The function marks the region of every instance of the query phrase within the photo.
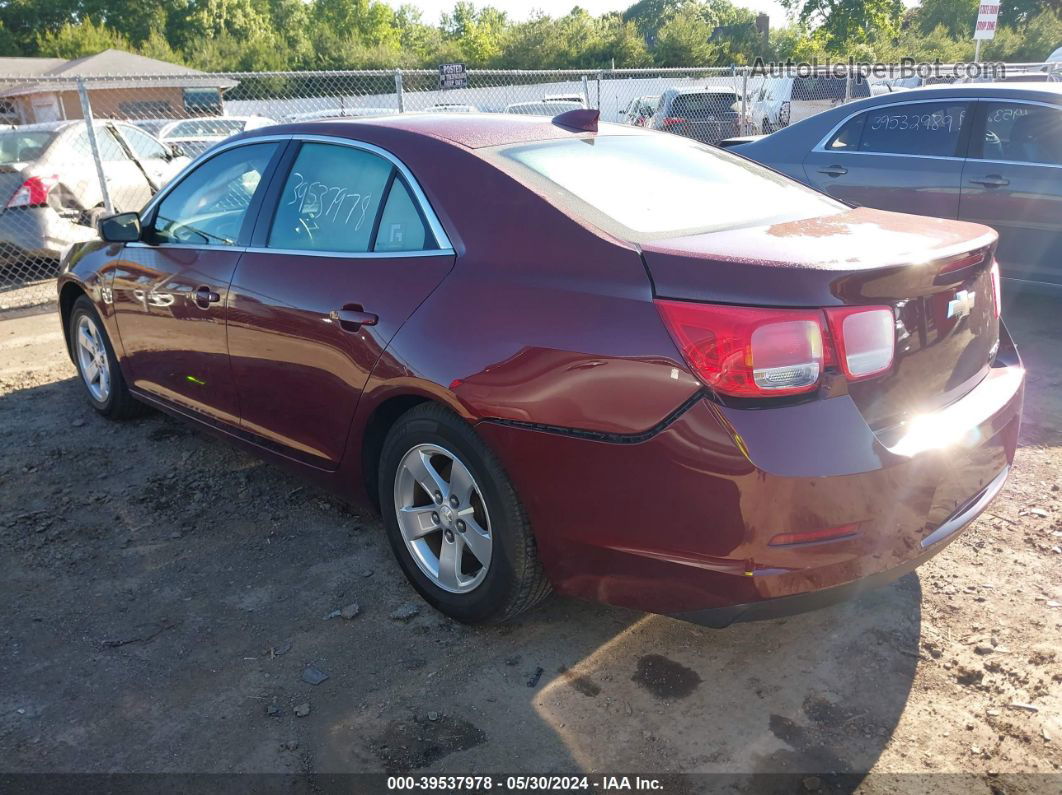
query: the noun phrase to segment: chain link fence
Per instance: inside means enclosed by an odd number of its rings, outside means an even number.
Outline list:
[[[338,117],[354,118],[398,113],[473,112],[552,115],[579,107],[599,108],[602,121],[638,125],[684,135],[712,145],[727,137],[775,130],[812,113],[883,90],[910,88],[928,81],[917,78],[878,84],[857,75],[814,75],[781,80],[754,75],[750,68],[721,68],[518,71],[469,70],[457,87],[444,88],[438,70],[403,70],[51,77],[16,75],[0,76],[0,223],[0,310],[50,302],[55,298],[53,281],[60,257],[71,244],[96,237],[96,221],[108,213],[138,209],[192,159],[232,134],[276,123]],[[1059,77],[1036,65],[1021,66],[1033,76]]]

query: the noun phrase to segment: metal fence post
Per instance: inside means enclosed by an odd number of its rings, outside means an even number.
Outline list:
[[[742,71],[741,113],[743,133],[750,134],[750,124],[748,114],[748,87],[749,69],[746,65]]]
[[[598,70],[596,77],[596,87],[597,101],[596,106],[600,113],[602,108],[601,103],[601,91],[603,76],[603,70]]]
[[[86,132],[95,166],[105,209],[108,214],[113,214],[114,209],[110,196],[103,167],[95,131],[91,105],[83,77],[77,77],[76,82],[82,111],[86,126]]]
[[[395,87],[397,102],[397,109],[399,113],[403,113],[404,111],[403,84],[402,69],[396,69],[394,78],[395,82]]]

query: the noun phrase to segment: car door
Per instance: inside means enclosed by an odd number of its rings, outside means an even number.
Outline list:
[[[124,355],[133,387],[212,421],[238,425],[239,410],[227,353],[225,324],[230,305],[229,283],[252,230],[265,176],[279,158],[282,142],[261,140],[226,149],[197,165],[144,213],[142,242],[127,244],[113,262],[112,294]]]
[[[977,102],[973,137],[963,173],[959,218],[991,225],[1001,234],[997,255],[1003,277],[1062,284],[1062,107],[1038,102],[984,100]]]
[[[339,465],[355,408],[367,378],[394,333],[451,270],[456,256],[411,173],[391,155],[375,147],[345,139],[308,139],[294,142],[269,190],[253,243],[239,263],[232,284],[228,332],[229,352],[245,430],[283,448],[292,457],[328,470]]]
[[[147,133],[132,125],[118,124],[115,128],[137,160],[144,171],[158,189],[164,187],[190,160],[185,157],[176,157],[171,150]]]
[[[970,126],[969,101],[944,99],[882,105],[846,118],[804,158],[804,170],[809,184],[837,198],[855,205],[946,218],[957,218],[963,165]]]
[[[95,137],[104,176],[113,209],[117,212],[137,211],[150,200],[154,192],[144,174],[106,124],[94,124]],[[84,124],[78,124],[71,137],[72,156],[78,158],[83,172],[95,175],[92,149]]]

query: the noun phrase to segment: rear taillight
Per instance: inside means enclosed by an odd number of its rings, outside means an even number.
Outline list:
[[[778,309],[713,305],[679,301],[658,300],[656,304],[667,327],[686,360],[697,375],[711,388],[721,394],[737,397],[769,397],[808,393],[816,388],[825,369],[839,364],[848,379],[857,380],[880,374],[891,367],[894,353],[895,329],[892,311],[889,307],[858,307],[834,309]]]
[[[990,275],[993,298],[993,309],[995,318],[999,318],[1001,313],[1001,279],[999,267],[997,262],[993,262],[990,271]]]
[[[60,181],[56,175],[49,177],[30,177],[17,189],[7,203],[6,208],[43,206],[47,204],[49,192]]]
[[[839,364],[849,380],[859,380],[877,375],[889,369],[893,362],[895,343],[895,317],[890,307],[848,307],[842,308],[829,308],[825,310],[831,332],[836,344]]]
[[[669,127],[683,125],[687,123],[687,119],[683,117],[666,117],[663,121],[663,125],[665,129]]]

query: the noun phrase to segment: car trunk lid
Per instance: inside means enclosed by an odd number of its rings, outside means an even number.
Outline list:
[[[801,308],[868,305],[892,307],[896,320],[896,354],[892,369],[880,376],[849,384],[849,392],[872,427],[883,428],[956,400],[983,377],[998,345],[999,331],[990,272],[996,234],[984,226],[858,208],[827,216],[660,240],[643,244],[643,255],[658,298],[739,305]]]

